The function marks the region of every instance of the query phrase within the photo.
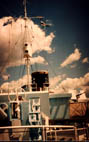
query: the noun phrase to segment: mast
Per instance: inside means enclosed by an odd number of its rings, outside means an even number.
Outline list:
[[[23,1],[24,5],[24,13],[25,27],[25,34],[24,47],[24,55],[26,67],[27,77],[27,90],[30,91],[30,81],[29,77],[30,71],[30,57],[31,57],[29,52],[29,48],[31,48],[29,43],[27,41],[27,11],[26,4],[26,0]]]
[[[27,13],[26,4],[26,0],[22,1],[24,2],[24,17],[26,18],[27,17]]]
[[[26,56],[25,60],[26,66],[27,78],[27,88],[29,92],[30,90],[30,81],[29,77],[30,69],[30,58]]]

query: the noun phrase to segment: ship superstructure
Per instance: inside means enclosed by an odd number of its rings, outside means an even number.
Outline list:
[[[25,140],[30,141],[36,140],[35,141],[55,140],[55,141],[59,140],[62,136],[63,135],[69,136],[68,138],[72,140],[78,140],[78,134],[76,130],[76,126],[71,124],[75,124],[76,120],[76,119],[73,118],[76,116],[72,116],[72,120],[70,114],[70,102],[71,94],[55,94],[50,92],[49,85],[49,74],[47,70],[41,70],[30,73],[30,61],[32,57],[32,51],[31,53],[32,43],[32,38],[29,43],[28,38],[29,38],[27,33],[28,31],[28,27],[27,22],[28,20],[26,8],[26,0],[24,0],[24,19],[23,17],[24,23],[24,40],[22,45],[23,53],[24,51],[24,56],[23,56],[26,67],[26,71],[27,81],[25,85],[21,86],[20,91],[17,87],[13,92],[8,89],[8,92],[3,92],[3,90],[1,90],[0,97],[0,140],[3,141],[7,141],[5,140],[12,141],[21,141]],[[80,105],[86,108],[85,111],[87,110],[88,105],[88,101],[87,103]],[[86,113],[87,112],[85,112],[81,114],[86,118],[87,118]],[[47,25],[41,21],[42,26],[50,26],[48,25]],[[38,16],[35,18],[42,18],[44,17]],[[67,135],[67,134],[71,133],[71,136]],[[31,75],[31,79],[30,81],[30,77]]]

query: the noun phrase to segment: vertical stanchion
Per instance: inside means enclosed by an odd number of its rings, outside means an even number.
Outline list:
[[[48,132],[49,128],[47,126],[45,129],[45,139],[47,142],[48,138]]]
[[[86,140],[89,140],[89,135],[88,124],[86,122]]]
[[[45,142],[45,129],[46,128],[42,127],[42,137],[44,142]]]
[[[55,127],[55,141],[57,141],[57,132]]]
[[[75,128],[75,140],[78,141],[79,140],[77,128],[77,124],[75,122],[74,130]]]

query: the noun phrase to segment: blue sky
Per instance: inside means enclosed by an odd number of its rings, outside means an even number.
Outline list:
[[[64,61],[67,56],[69,56],[73,51],[74,53],[74,49],[77,48],[79,49],[82,55],[80,61],[80,62],[77,62],[77,66],[80,66],[75,69],[73,69],[67,68],[66,71],[67,73],[70,77],[81,76],[88,71],[88,66],[87,64],[81,65],[81,61],[84,58],[89,56],[88,48],[89,42],[88,38],[89,36],[89,18],[88,13],[89,13],[87,1],[75,0],[67,0],[69,1],[63,0],[64,1],[56,0],[51,0],[53,1],[47,0],[40,1],[38,0],[35,4],[35,0],[33,0],[32,3],[32,10],[31,14],[34,15],[35,15],[36,12],[39,16],[41,10],[42,17],[43,16],[45,16],[45,18],[51,20],[51,21],[53,24],[54,25],[47,30],[52,31],[53,31],[55,35],[55,37],[52,43],[52,47],[55,48],[55,53],[52,58],[51,56],[53,63],[55,60],[56,69],[57,67],[58,72],[62,72],[66,70],[65,69],[61,70],[58,69],[60,64]],[[37,10],[34,10],[35,9]]]
[[[75,91],[80,90],[86,90],[86,84],[88,84],[89,80],[88,81],[89,71],[89,38],[89,8],[87,0],[83,1],[84,0],[27,0],[27,7],[28,17],[33,16],[43,16],[45,21],[52,24],[52,26],[43,29],[43,32],[45,29],[46,35],[45,34],[46,38],[48,36],[47,40],[50,42],[48,44],[51,48],[44,51],[39,52],[40,57],[43,57],[43,60],[44,64],[39,64],[36,62],[33,66],[32,70],[35,71],[36,69],[40,70],[41,69],[48,69],[51,82],[52,84],[52,82],[56,83],[52,85],[60,89],[57,90],[62,90],[58,92],[63,92],[62,86],[68,91],[73,90]],[[15,17],[23,16],[23,7],[22,0],[14,0],[13,2],[10,0],[1,0],[0,7],[0,17],[6,17],[10,16]],[[7,68],[4,77],[9,74],[10,77],[8,81],[7,79],[3,80],[1,76],[0,82],[2,82],[0,84],[5,83],[9,81],[15,81],[22,77],[20,73],[20,78],[19,75],[20,69],[24,70],[24,66],[22,65],[21,67],[17,66],[15,67],[11,67]],[[79,84],[71,88],[72,83],[69,88],[69,86],[67,86],[69,82],[75,82],[76,85],[76,81],[80,83]],[[36,19],[32,19],[35,23],[40,25],[40,20]],[[39,53],[35,53],[34,56],[35,58],[38,54]],[[46,64],[44,63],[46,62],[48,62],[48,65]],[[48,53],[50,49],[51,53]],[[42,32],[42,36],[44,36],[43,33]],[[54,36],[50,35],[52,33]],[[26,73],[24,72],[23,76]]]

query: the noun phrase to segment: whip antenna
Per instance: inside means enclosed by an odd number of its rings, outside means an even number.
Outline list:
[[[23,1],[24,7],[24,16],[26,19],[27,15],[27,11],[26,4],[26,0]]]

